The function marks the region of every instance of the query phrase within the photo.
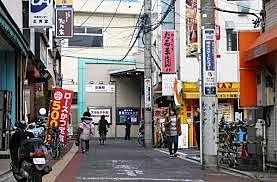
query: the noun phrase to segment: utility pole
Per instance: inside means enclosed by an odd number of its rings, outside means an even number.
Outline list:
[[[152,136],[153,131],[152,130],[152,65],[151,58],[152,60],[151,47],[152,40],[151,19],[151,14],[152,0],[144,0],[144,23],[145,21],[144,28],[144,39],[145,43],[144,52],[144,83],[145,107],[145,115],[144,113],[145,121],[144,125],[145,133],[145,147],[147,147],[151,148],[153,143]]]
[[[216,64],[216,49],[215,26],[215,7],[214,0],[201,0],[201,29],[202,33],[201,42],[201,83],[201,104],[200,102],[201,115],[200,130],[202,135],[201,140],[202,147],[201,152],[201,160],[203,168],[216,167],[217,165],[217,145],[218,131],[217,108],[218,103],[217,94],[217,87]]]

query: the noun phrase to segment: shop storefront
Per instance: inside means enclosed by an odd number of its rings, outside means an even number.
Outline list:
[[[22,80],[24,73],[24,67],[28,50],[27,42],[25,41],[21,32],[12,18],[9,14],[2,2],[0,2],[0,66],[0,130],[0,150],[7,150],[9,143],[10,129],[14,124],[17,119],[22,119],[23,107],[22,96]]]
[[[223,83],[218,83],[217,88],[218,86],[218,95],[217,93],[218,100],[218,120],[220,120],[223,116],[225,120],[230,122],[235,120],[242,116],[242,110],[241,112],[238,108],[239,88],[239,83],[233,82],[227,82]],[[188,124],[188,133],[189,147],[197,147],[196,137],[195,133],[195,129],[193,125],[195,113],[197,109],[198,107],[199,109],[199,97],[200,95],[199,88],[196,83],[191,82],[189,83],[183,83],[182,89],[184,104],[185,104],[183,112],[182,117],[186,124]]]

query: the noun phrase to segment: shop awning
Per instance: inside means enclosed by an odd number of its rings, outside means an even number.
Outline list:
[[[273,52],[277,51],[277,26],[276,26],[271,29],[261,34],[251,46],[246,50],[245,54],[244,61],[250,61],[265,55]]]
[[[218,92],[217,96],[219,100],[220,99],[228,99],[239,98],[239,93],[237,92]],[[199,97],[200,93],[198,92],[184,92],[183,94],[183,98],[186,99],[199,99]]]
[[[0,0],[0,28],[2,32],[16,47],[18,49],[25,55],[27,55],[28,51],[28,44],[20,30],[17,25],[14,21],[10,15],[2,2]]]

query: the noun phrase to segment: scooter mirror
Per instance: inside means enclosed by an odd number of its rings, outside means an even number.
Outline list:
[[[40,108],[39,110],[39,114],[43,116],[44,115],[46,114],[46,109],[44,108]]]

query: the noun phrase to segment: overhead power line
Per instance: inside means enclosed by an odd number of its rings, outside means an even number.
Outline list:
[[[161,25],[162,25],[163,22],[167,16],[170,12],[171,10],[172,12],[172,10],[175,5],[176,0],[172,0],[170,4],[169,6],[168,4],[168,8],[163,15],[161,19],[154,27],[149,30],[152,31],[156,29]],[[148,29],[147,31],[149,31]]]
[[[142,7],[139,14],[136,24],[134,30],[132,34],[132,37],[129,44],[130,45],[132,41],[136,31],[138,25],[141,17],[144,5],[143,3],[142,6]]]
[[[109,24],[108,25],[104,30],[105,33],[106,31],[109,27],[111,24],[111,23],[113,20],[116,14],[117,13],[122,0],[120,0],[114,13],[111,19],[110,20]]]
[[[84,22],[80,24],[80,26],[84,25],[94,14],[97,10],[102,4],[104,1],[105,0],[102,0],[98,5],[92,13],[91,11],[91,15],[88,16]]]
[[[81,6],[80,10],[87,4],[88,0],[86,0],[84,4]]]

